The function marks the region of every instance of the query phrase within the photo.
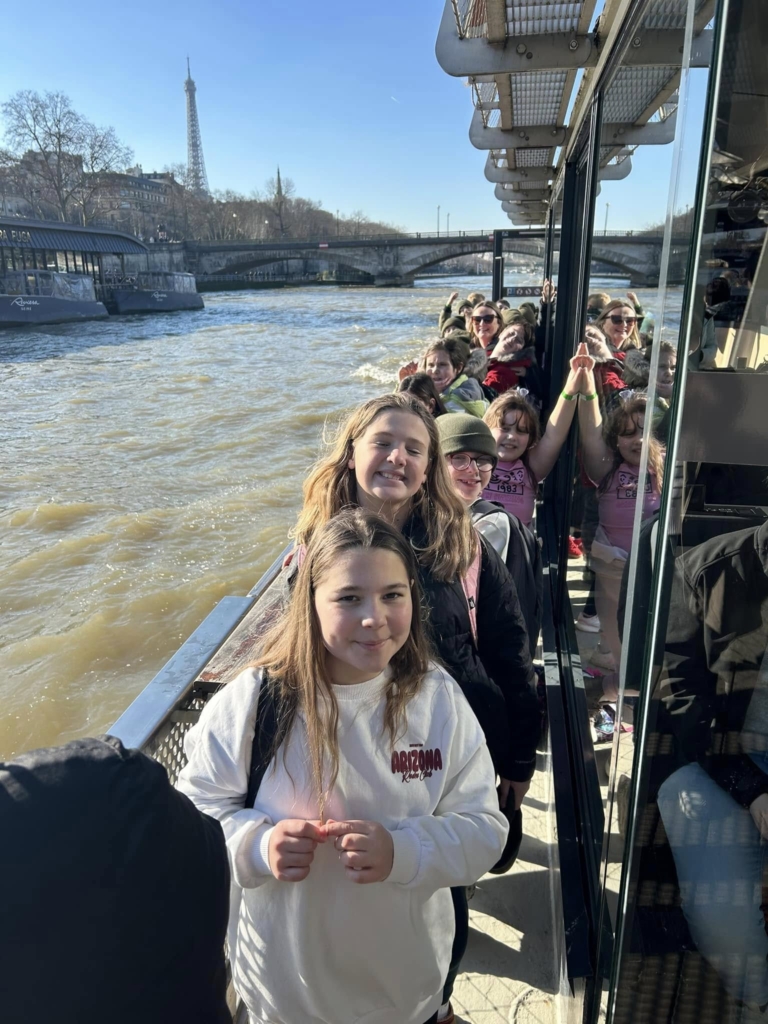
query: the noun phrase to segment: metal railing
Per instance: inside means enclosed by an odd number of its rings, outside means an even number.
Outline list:
[[[197,721],[208,699],[219,689],[220,683],[205,683],[198,680],[205,667],[248,613],[261,603],[267,604],[267,592],[279,574],[285,559],[292,549],[290,543],[263,574],[246,597],[224,597],[182,646],[150,682],[108,731],[110,735],[119,738],[125,747],[138,749],[162,764],[174,785],[186,761],[183,746],[184,736]]]

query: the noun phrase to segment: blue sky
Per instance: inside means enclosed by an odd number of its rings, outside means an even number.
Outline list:
[[[349,215],[356,210],[414,231],[433,229],[440,204],[443,230],[449,213],[451,230],[501,227],[509,224],[482,173],[487,154],[474,149],[467,138],[472,111],[471,94],[463,80],[450,78],[438,67],[433,48],[445,0],[390,0],[385,4],[345,0],[320,2],[273,0],[134,0],[129,4],[102,5],[73,17],[71,6],[44,0],[35,5],[34,45],[6,46],[0,73],[0,100],[21,88],[65,91],[77,109],[99,124],[112,124],[147,172],[186,159],[185,97],[186,55],[191,61],[210,187],[251,193],[273,175],[277,164],[295,182],[298,194],[321,202],[326,209]],[[657,219],[661,189],[666,193],[664,170],[671,163],[671,146],[666,154],[636,158],[636,168],[626,183],[607,185],[598,201],[597,224],[602,228],[605,201],[612,203],[608,227],[639,228]]]

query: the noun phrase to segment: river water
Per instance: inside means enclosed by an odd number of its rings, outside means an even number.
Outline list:
[[[408,290],[319,287],[206,295],[204,311],[0,333],[0,361],[5,409],[0,436],[0,759],[26,749],[105,731],[223,595],[246,593],[280,550],[295,519],[307,470],[317,455],[322,432],[358,402],[393,388],[398,366],[435,335],[436,318],[450,290],[491,292],[489,278],[424,279]],[[513,273],[508,284],[541,283]],[[640,291],[641,300],[653,302],[653,294]]]

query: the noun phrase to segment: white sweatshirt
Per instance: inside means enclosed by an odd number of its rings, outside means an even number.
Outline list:
[[[347,880],[332,841],[317,846],[308,878],[298,883],[276,881],[268,868],[268,845],[274,823],[285,818],[316,819],[303,717],[298,718],[287,745],[263,778],[254,809],[244,809],[261,672],[250,668],[223,688],[208,704],[185,744],[189,759],[177,786],[203,811],[223,823],[235,882],[242,889],[237,922],[230,921],[230,948],[235,985],[256,1024],[422,1024],[438,1009],[454,936],[454,915],[449,886],[470,885],[498,860],[506,840],[507,822],[498,807],[494,771],[480,726],[455,682],[445,671],[433,665],[407,709],[407,727],[392,749],[383,725],[385,673],[366,683],[334,687],[339,709],[340,770],[326,809],[327,818],[376,820],[392,832],[394,847],[393,869],[385,882],[360,885]]]

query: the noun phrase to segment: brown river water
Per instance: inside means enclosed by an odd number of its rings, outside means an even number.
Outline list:
[[[397,367],[436,334],[436,318],[451,289],[491,291],[489,278],[429,278],[406,290],[318,287],[206,295],[204,311],[0,333],[0,369],[4,398],[0,453],[0,756],[105,731],[224,594],[245,594],[283,547],[299,507],[302,482],[318,451],[323,430],[359,402],[394,387]],[[515,273],[508,283],[541,283]]]

